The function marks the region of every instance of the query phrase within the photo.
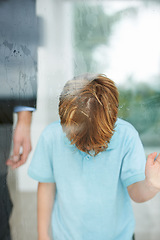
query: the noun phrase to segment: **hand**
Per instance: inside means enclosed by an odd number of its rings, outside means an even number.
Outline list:
[[[157,192],[159,192],[160,190],[160,153],[158,156],[156,160],[155,160],[157,153],[155,152],[151,154],[150,154],[147,159],[146,167],[145,172],[146,177],[146,181],[150,190]]]
[[[7,160],[6,164],[14,169],[17,168],[25,163],[29,154],[31,151],[31,144],[30,133],[31,117],[32,113],[30,112],[22,112],[18,113],[18,120],[13,137],[13,153],[11,157]],[[21,154],[20,150],[22,147],[23,151]]]

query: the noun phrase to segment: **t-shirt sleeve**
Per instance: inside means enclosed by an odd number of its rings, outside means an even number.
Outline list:
[[[31,163],[28,170],[28,175],[32,178],[40,182],[55,182],[53,167],[53,163],[52,154],[53,150],[52,149],[52,143],[42,134],[40,137],[34,153],[33,156]]]
[[[121,179],[125,187],[127,187],[132,184],[136,182],[143,181],[145,178],[145,171],[146,159],[143,146],[140,139],[139,135],[136,130],[134,133],[131,133],[129,138],[127,142],[126,140],[125,151],[125,153],[123,158],[121,170]]]

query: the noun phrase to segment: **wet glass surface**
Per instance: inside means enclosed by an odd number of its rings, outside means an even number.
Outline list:
[[[35,105],[37,90],[37,111],[33,114],[32,129],[32,143],[33,149],[25,165],[14,172],[10,171],[9,184],[13,201],[15,206],[11,220],[13,240],[36,238],[36,218],[34,213],[33,223],[27,214],[31,214],[36,211],[35,194],[37,184],[30,179],[27,175],[28,166],[31,159],[39,136],[43,128],[52,122],[58,119],[58,98],[65,82],[73,76],[87,72],[98,73],[104,73],[115,82],[119,90],[119,116],[133,124],[139,133],[144,146],[146,155],[154,151],[160,152],[160,43],[160,0],[125,1],[119,0],[110,1],[88,0],[83,1],[73,0],[40,0],[36,1],[8,0],[0,0],[0,70],[1,74],[0,85],[0,124],[12,124],[12,113],[15,106],[22,105]],[[136,231],[137,236],[136,240],[158,240],[160,235],[158,220],[160,215],[159,198],[157,197],[149,203],[143,204],[142,208],[135,206],[135,213],[137,222]],[[32,238],[29,232],[30,227],[33,227]],[[0,151],[3,156],[3,160],[7,156]],[[3,148],[4,142],[1,134]],[[151,224],[155,227],[150,229]],[[27,207],[29,202],[31,206]]]

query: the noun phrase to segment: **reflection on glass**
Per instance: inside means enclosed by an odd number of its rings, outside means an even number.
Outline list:
[[[119,116],[131,122],[138,130],[145,147],[146,153],[159,150],[160,141],[159,137],[160,133],[160,80],[159,82],[160,74],[159,68],[160,58],[160,0],[151,0],[129,1],[116,0],[112,1],[88,0],[80,1],[68,0],[56,1],[58,0],[34,1],[29,1],[37,8],[32,8],[32,13],[36,19],[42,20],[39,36],[41,36],[41,47],[38,46],[38,108],[32,123],[32,137],[33,146],[35,146],[40,132],[47,124],[58,119],[57,108],[58,96],[62,89],[65,81],[76,75],[86,72],[104,73],[109,77],[115,81],[119,88],[120,96]],[[22,36],[24,43],[19,48],[24,56],[23,61],[25,71],[29,74],[36,72],[36,62],[32,61],[37,58],[37,45],[35,36],[37,29],[30,34],[26,35],[26,23],[23,27],[23,21],[19,21],[21,27],[16,26],[20,33],[7,41],[4,38],[3,32],[8,28],[9,33],[15,32],[14,28],[9,32],[10,23],[4,27],[3,23],[5,18],[9,20],[9,15],[12,19],[13,9],[1,16],[2,20],[1,22],[2,26],[0,33],[2,39],[0,43],[1,51],[1,68],[4,63],[8,63],[8,70],[4,69],[1,75],[7,76],[6,73],[12,71],[11,76],[16,76],[16,72],[11,69],[10,64],[8,60],[21,58],[18,48],[14,51],[19,44],[18,38]],[[29,231],[31,222],[29,214],[24,216],[24,210],[35,214],[35,200],[32,194],[25,193],[24,198],[20,199],[16,191],[15,193],[16,197],[15,206],[18,205],[17,215],[12,221],[13,228],[16,229],[14,236],[16,240],[18,235],[21,239],[28,239],[30,234],[36,234],[36,227],[34,226],[35,231]],[[28,78],[18,70],[18,77],[15,82],[17,88],[10,88],[10,92],[11,96],[15,95],[20,86],[20,81],[25,87],[25,91],[19,92],[26,95],[32,90],[31,95],[35,95],[36,83],[36,77]],[[17,184],[18,191],[34,191],[36,187],[33,182],[26,177],[27,165],[17,173],[19,180]],[[151,239],[151,231],[159,232],[159,225],[154,213],[158,214],[159,199],[154,209],[147,207],[147,213],[148,215],[147,224],[153,223],[154,229],[150,230],[148,227],[145,240]],[[27,12],[23,1],[19,0],[15,1],[0,0],[1,9],[6,4],[12,2],[16,17],[20,16],[24,20],[23,12]],[[146,219],[143,218],[143,211],[146,212],[146,208],[140,207],[140,212],[137,223],[144,222],[142,229],[144,238],[146,229]],[[4,94],[6,88],[7,90],[8,85],[3,84],[3,91],[0,87],[0,95]],[[15,2],[22,3],[22,9],[17,10]],[[29,57],[32,68],[24,63]],[[34,27],[31,17],[27,21]],[[29,209],[26,207],[29,201],[31,204]],[[16,218],[20,211],[21,213],[21,218]],[[19,205],[19,200],[24,203]],[[2,44],[5,49],[5,51],[2,50]],[[22,226],[22,233],[19,232]],[[14,65],[16,70],[18,65]],[[34,40],[30,42],[30,38]],[[155,239],[159,240],[159,236]]]

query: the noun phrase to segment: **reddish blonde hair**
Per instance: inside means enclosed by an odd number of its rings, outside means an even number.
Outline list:
[[[59,103],[59,114],[61,121],[62,128],[68,138],[71,142],[71,144],[75,144],[78,149],[89,154],[90,154],[90,150],[93,150],[95,155],[107,149],[109,143],[114,132],[115,123],[117,119],[118,109],[118,91],[113,81],[101,74],[97,75],[90,74],[86,74],[81,76],[76,77],[66,83],[60,96]]]

